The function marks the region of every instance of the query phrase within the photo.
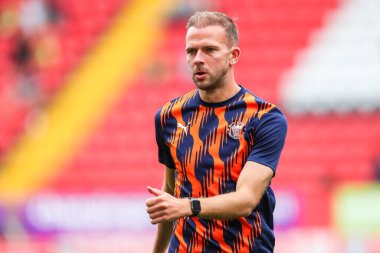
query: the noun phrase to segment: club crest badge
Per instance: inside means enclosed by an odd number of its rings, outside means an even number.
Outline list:
[[[244,132],[245,125],[241,122],[233,122],[229,124],[228,129],[228,134],[231,138],[235,139],[239,139],[240,137]]]

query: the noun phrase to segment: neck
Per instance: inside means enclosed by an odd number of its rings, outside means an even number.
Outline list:
[[[240,86],[236,84],[234,76],[233,66],[228,69],[228,70],[223,76],[222,78],[221,78],[208,89],[199,89],[199,93],[200,97],[204,102],[211,103],[217,103],[225,101],[231,98],[236,94],[238,93],[241,88]]]
[[[199,89],[199,93],[202,100],[209,103],[216,103],[225,101],[229,99],[239,92],[241,88],[239,85],[237,85],[234,81],[229,84],[226,84],[220,87],[210,90],[203,90]]]

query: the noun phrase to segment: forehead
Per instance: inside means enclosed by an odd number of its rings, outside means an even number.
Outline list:
[[[222,26],[214,25],[212,26],[208,26],[200,28],[198,28],[193,26],[188,29],[186,36],[186,47],[198,46],[207,45],[223,44],[227,45],[228,41],[227,34],[225,30]]]

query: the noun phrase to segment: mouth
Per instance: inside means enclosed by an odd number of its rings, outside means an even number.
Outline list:
[[[202,71],[196,71],[194,74],[194,76],[198,79],[204,79],[207,73],[208,72]]]

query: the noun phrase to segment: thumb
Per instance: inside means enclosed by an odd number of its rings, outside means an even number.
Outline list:
[[[149,192],[150,193],[155,196],[158,196],[164,194],[165,192],[161,190],[148,186],[147,188]]]

